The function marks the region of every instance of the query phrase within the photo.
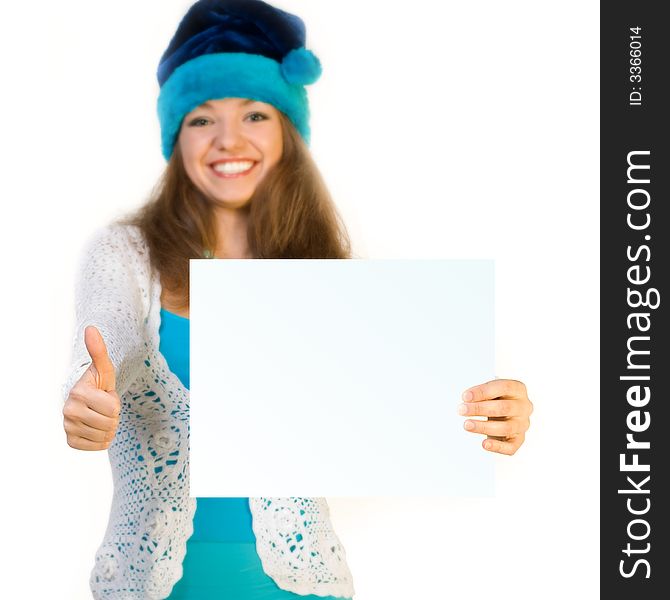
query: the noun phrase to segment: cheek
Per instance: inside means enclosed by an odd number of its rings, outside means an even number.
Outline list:
[[[195,128],[185,128],[179,133],[178,140],[183,157],[189,156],[191,158],[200,154],[205,141],[204,137],[199,129]]]
[[[192,179],[195,173],[198,162],[198,153],[196,144],[186,136],[182,136],[179,140],[181,155],[184,168],[188,176]]]
[[[283,150],[283,144],[281,130],[279,127],[277,130],[273,131],[271,136],[269,136],[269,140],[267,144],[265,153],[269,160],[270,165],[273,166],[278,163],[281,158]]]
[[[189,153],[182,150],[182,161],[184,169],[188,177],[193,181],[194,175],[192,163],[192,159]]]

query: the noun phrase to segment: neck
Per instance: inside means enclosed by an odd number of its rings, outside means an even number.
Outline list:
[[[217,246],[214,253],[215,258],[252,258],[250,252],[247,240],[247,230],[249,214],[249,208],[244,208],[238,209],[217,207],[215,211],[215,217],[217,229]]]

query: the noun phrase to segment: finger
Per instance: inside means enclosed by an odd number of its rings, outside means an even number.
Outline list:
[[[480,385],[470,388],[463,393],[462,398],[464,402],[478,402],[500,398],[511,398],[522,397],[526,395],[526,389],[524,384],[520,381],[505,379],[496,379]]]
[[[108,355],[107,349],[101,334],[94,325],[85,327],[85,345],[93,362],[94,372],[96,376],[96,384],[99,389],[106,391],[111,391],[115,390],[115,372],[113,364]]]
[[[473,433],[483,434],[505,438],[523,433],[526,429],[521,419],[512,418],[505,420],[489,420],[485,421],[479,420],[466,420],[464,423],[464,429]]]
[[[94,429],[105,431],[115,429],[119,423],[119,418],[102,414],[89,408],[86,408],[78,420],[80,422]]]
[[[112,442],[108,442],[102,443],[96,442],[77,436],[68,436],[67,440],[70,447],[81,450],[87,450],[91,451],[100,450],[104,450],[109,448]]]
[[[81,422],[75,422],[66,417],[64,420],[64,428],[67,434],[71,436],[83,438],[93,442],[102,443],[113,440],[115,430],[101,430],[93,428]]]
[[[488,438],[482,442],[482,445],[485,450],[492,452],[511,456],[516,452],[523,442],[524,437],[522,433],[520,436],[517,436],[511,440],[506,441]]]
[[[82,388],[72,388],[71,395],[81,402],[89,409],[103,416],[114,419],[118,418],[121,409],[119,397],[114,391],[108,392],[98,389],[88,389],[82,392]],[[76,415],[69,415],[72,417],[76,417],[82,420],[87,412],[80,412],[85,408],[81,406]]]
[[[513,400],[488,400],[484,401],[462,403],[458,408],[458,413],[463,416],[476,416],[499,417],[516,417],[521,416],[520,403]]]

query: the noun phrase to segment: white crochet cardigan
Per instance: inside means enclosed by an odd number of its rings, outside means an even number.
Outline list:
[[[116,371],[117,390],[122,404],[120,420],[114,441],[108,451],[114,486],[111,511],[105,536],[96,554],[90,584],[95,599],[165,599],[181,576],[187,541],[192,534],[196,500],[189,497],[189,392],[169,369],[159,349],[160,302],[161,288],[159,275],[150,267],[149,250],[138,227],[114,224],[97,231],[85,248],[76,284],[76,328],[73,343],[72,368],[63,389],[63,400],[91,362],[84,343],[84,327],[94,324],[101,332]],[[355,592],[344,549],[332,528],[325,498],[249,498],[257,551],[264,570],[280,588],[302,595],[351,597]]]

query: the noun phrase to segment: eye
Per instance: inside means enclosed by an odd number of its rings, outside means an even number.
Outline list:
[[[267,120],[268,116],[262,113],[258,112],[254,112],[247,116],[253,121],[258,121]]]
[[[192,127],[200,127],[206,125],[209,121],[207,118],[203,117],[195,117],[189,121],[188,125]]]

